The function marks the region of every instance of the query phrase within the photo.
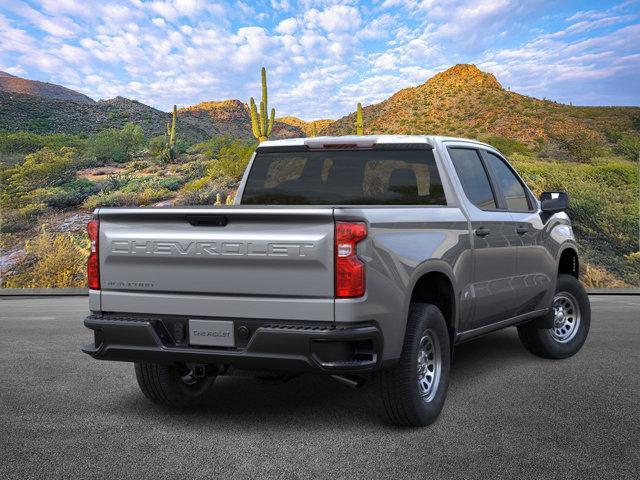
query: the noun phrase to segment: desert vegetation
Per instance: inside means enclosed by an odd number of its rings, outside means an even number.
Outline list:
[[[268,137],[328,134],[349,134],[364,130],[364,117],[367,133],[443,134],[477,138],[502,150],[537,194],[546,190],[566,190],[570,196],[570,213],[582,255],[581,274],[585,285],[595,287],[639,286],[640,282],[640,256],[638,252],[640,124],[640,108],[575,107],[527,97],[502,89],[494,78],[470,66],[457,66],[416,87],[400,91],[381,104],[365,106],[337,121],[319,120],[308,123],[294,117],[275,118],[275,110],[268,113],[266,72],[262,72],[262,100],[258,106],[252,98],[248,105],[236,100],[209,102],[148,116],[143,105],[122,98],[86,106],[111,113],[109,120],[89,128],[55,128],[72,114],[51,109],[52,124],[44,129],[41,122],[32,127],[25,117],[18,131],[0,130],[0,263],[2,287],[57,287],[84,286],[84,264],[88,246],[83,229],[94,208],[110,206],[206,205],[228,204],[233,200],[238,183],[258,141]],[[80,108],[74,103],[69,112]]]

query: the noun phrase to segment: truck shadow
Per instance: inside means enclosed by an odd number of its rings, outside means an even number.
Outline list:
[[[335,424],[346,428],[370,425],[379,428],[382,422],[381,408],[376,381],[371,377],[362,388],[353,389],[343,385],[328,377],[317,375],[302,375],[284,384],[266,383],[251,377],[222,377],[216,381],[209,404],[194,409],[179,411],[153,406],[140,393],[122,398],[127,405],[120,403],[119,407],[153,418],[160,422],[173,418],[183,426],[190,425],[199,428],[209,425],[213,428],[221,423],[238,423],[245,427],[252,425],[258,428],[271,428],[277,425],[278,429],[319,428],[335,428]],[[472,387],[484,378],[496,374],[508,364],[535,362],[536,358],[529,354],[521,345],[514,328],[492,334],[456,347],[455,358],[452,368],[449,395],[446,408],[455,408],[456,398],[466,397],[465,390]]]

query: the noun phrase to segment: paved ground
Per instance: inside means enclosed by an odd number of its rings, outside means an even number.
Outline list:
[[[250,378],[220,379],[215,400],[210,407],[187,413],[170,412],[149,404],[137,390],[132,365],[94,361],[80,352],[79,347],[92,339],[82,325],[87,298],[0,299],[0,478],[313,478],[545,478],[638,478],[640,463],[640,296],[593,297],[592,333],[581,353],[565,361],[545,361],[528,354],[520,345],[513,328],[459,347],[453,369],[449,397],[438,423],[426,429],[396,429],[380,423],[376,390],[371,386],[355,391],[323,377],[302,377],[284,385],[266,385]]]

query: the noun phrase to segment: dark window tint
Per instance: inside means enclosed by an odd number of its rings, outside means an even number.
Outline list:
[[[418,205],[446,205],[446,200],[432,150],[358,150],[354,151],[341,151],[259,152],[254,160],[242,197],[241,204],[300,205],[349,204],[356,205],[395,204]]]
[[[485,210],[497,208],[495,200],[487,174],[477,151],[472,149],[450,148],[449,152],[456,170],[468,199],[479,208]]]
[[[496,179],[499,184],[505,199],[508,210],[525,211],[530,209],[524,187],[505,162],[500,158],[492,153],[486,152],[486,157],[487,163],[494,173]]]

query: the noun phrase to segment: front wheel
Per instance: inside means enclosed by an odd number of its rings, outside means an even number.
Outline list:
[[[559,359],[570,357],[579,351],[586,340],[590,326],[590,305],[587,293],[578,280],[571,275],[561,274],[558,278],[555,296],[553,300],[554,324],[552,328],[546,329],[541,329],[531,324],[526,324],[518,327],[518,333],[522,343],[531,353],[544,358]]]
[[[390,423],[399,426],[425,426],[434,422],[442,410],[448,389],[450,365],[450,347],[447,327],[441,311],[435,305],[422,303],[412,303],[410,309],[400,361],[397,365],[380,373],[380,387],[385,413]]]

